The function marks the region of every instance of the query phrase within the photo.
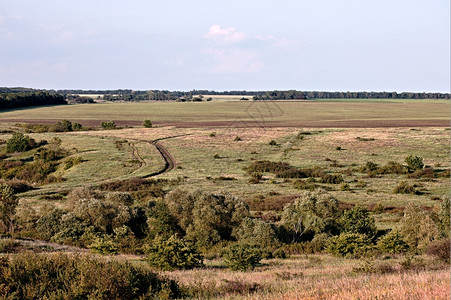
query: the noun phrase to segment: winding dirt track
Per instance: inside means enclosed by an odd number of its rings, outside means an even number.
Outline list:
[[[159,151],[163,158],[165,162],[165,166],[160,170],[150,174],[141,177],[143,178],[147,178],[159,175],[165,173],[166,173],[174,169],[177,165],[176,161],[167,149],[162,145],[158,143],[159,141],[169,139],[191,135],[189,134],[184,134],[180,135],[161,138],[151,141],[144,141],[156,147],[157,150]]]

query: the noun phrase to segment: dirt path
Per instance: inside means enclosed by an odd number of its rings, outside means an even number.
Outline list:
[[[151,145],[155,146],[162,156],[165,162],[165,164],[164,168],[158,171],[142,177],[143,178],[147,178],[159,175],[165,173],[169,172],[175,168],[177,164],[176,161],[167,149],[162,145],[158,143],[159,141],[169,139],[191,135],[189,134],[185,134],[181,135],[173,136],[157,139],[150,142],[146,141]]]

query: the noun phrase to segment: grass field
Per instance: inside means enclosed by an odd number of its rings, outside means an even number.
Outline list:
[[[267,172],[258,183],[249,183],[251,177],[244,169],[255,161],[264,160],[285,162],[296,168],[321,168],[328,174],[341,174],[348,188],[342,189],[342,184],[316,183],[328,190],[344,206],[361,205],[370,209],[379,229],[396,228],[406,205],[412,201],[427,210],[437,210],[441,202],[450,198],[450,176],[407,178],[407,174],[389,174],[370,176],[359,169],[370,161],[382,166],[392,161],[402,164],[408,155],[422,156],[425,165],[444,171],[450,169],[450,124],[449,101],[428,100],[402,101],[385,100],[351,101],[337,99],[312,102],[308,101],[254,102],[219,97],[210,102],[194,103],[167,102],[86,104],[35,108],[0,112],[0,129],[5,130],[0,136],[0,140],[7,140],[10,136],[7,130],[23,130],[14,123],[52,123],[65,119],[85,125],[98,127],[101,121],[112,120],[125,128],[114,130],[96,130],[61,133],[29,133],[36,140],[60,138],[62,147],[69,151],[69,157],[80,157],[83,162],[67,170],[59,168],[55,175],[60,175],[66,180],[41,186],[20,195],[19,210],[28,207],[63,206],[64,200],[56,200],[50,195],[86,185],[96,186],[105,182],[149,175],[164,168],[165,164],[161,154],[150,142],[157,140],[173,157],[176,168],[153,178],[170,180],[186,191],[199,190],[231,193],[249,204],[254,216],[269,214],[280,216],[283,205],[293,201],[303,191],[295,187],[295,179],[284,179]],[[304,255],[282,260],[276,259],[264,260],[262,265],[249,272],[231,272],[218,260],[207,261],[207,268],[184,271],[161,272],[176,280],[199,298],[296,299],[445,299],[450,297],[448,266],[427,256],[416,258],[419,268],[405,269],[404,256],[378,257],[370,270],[361,268],[367,266],[365,260],[336,258],[328,255]],[[392,191],[402,180],[416,186],[419,194],[396,194]],[[154,128],[141,128],[143,119],[150,119]],[[119,258],[142,263],[139,257]],[[167,185],[166,192],[175,187]]]
[[[155,125],[162,126],[193,127],[327,127],[335,128],[354,127],[368,128],[383,127],[449,126],[449,101],[430,100],[385,102],[376,101],[354,102],[336,100],[332,102],[302,101],[289,102],[285,101],[267,101],[263,102],[249,101],[218,101],[194,103],[162,102],[140,103],[116,103],[84,104],[35,108],[10,111],[4,111],[0,113],[0,122],[40,122],[47,123],[65,119],[81,123],[88,126],[99,126],[101,121],[112,120],[122,126],[140,126],[144,119],[150,119]]]

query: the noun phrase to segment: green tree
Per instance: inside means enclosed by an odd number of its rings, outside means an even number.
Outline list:
[[[360,206],[356,206],[351,209],[344,211],[342,215],[339,220],[340,228],[342,232],[355,233],[366,234],[369,238],[373,238],[376,234],[377,230],[374,217],[370,216],[368,209],[364,208]]]
[[[221,254],[222,257],[227,267],[232,270],[237,271],[246,271],[252,269],[260,263],[261,257],[261,251],[251,245],[238,243],[235,243],[225,248]]]
[[[357,233],[343,233],[338,236],[333,237],[328,240],[328,251],[333,254],[341,256],[350,257],[358,257],[363,255],[372,249],[371,241],[366,235]]]
[[[378,241],[377,245],[378,249],[382,251],[383,252],[395,254],[398,253],[403,253],[408,251],[409,247],[409,246],[404,240],[398,231],[394,230],[392,230],[392,231],[385,235],[381,237]]]
[[[249,207],[241,200],[229,195],[212,194],[199,191],[188,193],[181,190],[175,190],[166,196],[165,201],[172,216],[176,218],[181,228],[186,231],[186,239],[195,243],[199,249],[207,249],[222,240],[230,240],[233,229],[239,226],[244,217],[249,216]]]
[[[14,234],[15,223],[14,222],[16,209],[18,204],[18,200],[14,193],[14,190],[7,185],[3,184],[0,187],[0,227],[1,233],[5,233]]]
[[[338,201],[325,191],[322,190],[311,192],[306,190],[295,202],[287,204],[283,209],[281,222],[286,227],[293,232],[293,241],[297,241],[306,233],[316,233],[329,232],[334,233],[337,229],[336,219],[338,215]]]
[[[146,119],[146,121],[145,119],[142,125],[144,126],[142,127],[148,128],[152,128],[152,122],[150,120]]]
[[[407,157],[406,156],[405,161],[408,167],[409,171],[413,171],[421,169],[424,167],[423,158],[416,156],[411,155]]]
[[[114,121],[102,121],[101,123],[101,127],[104,129],[110,130],[112,129],[116,129],[116,123],[115,125]]]
[[[275,226],[259,219],[252,219],[246,216],[243,220],[239,227],[235,229],[232,235],[236,238],[238,242],[254,245],[265,248],[266,247],[270,247],[276,245],[278,241],[277,239],[276,230]]]
[[[399,226],[400,233],[404,238],[404,240],[408,243],[411,250],[420,252],[424,250],[430,242],[439,238],[440,234],[439,230],[429,212],[425,211],[419,206],[410,202],[404,209],[404,215],[400,222],[400,228]]]
[[[147,247],[146,252],[148,253],[147,260],[149,264],[162,270],[185,269],[191,269],[203,266],[203,257],[199,252],[184,241],[176,237],[176,235],[173,235],[167,239],[158,237]]]
[[[8,153],[17,152],[22,152],[27,151],[36,147],[37,145],[34,139],[33,139],[28,136],[26,136],[21,133],[14,133],[12,137],[7,141],[6,145],[6,149]]]

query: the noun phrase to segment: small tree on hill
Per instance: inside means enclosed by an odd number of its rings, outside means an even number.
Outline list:
[[[142,127],[148,128],[152,128],[152,122],[150,120],[146,119],[146,121],[145,119],[142,125],[144,126]]]
[[[14,218],[16,210],[18,203],[18,199],[15,197],[13,189],[7,185],[3,184],[0,187],[0,232],[4,233],[8,233],[12,234],[14,231]]]
[[[14,133],[12,137],[7,141],[6,148],[8,153],[17,152],[22,152],[30,150],[36,147],[37,146],[36,141],[32,138],[28,136],[26,136],[21,133]]]

